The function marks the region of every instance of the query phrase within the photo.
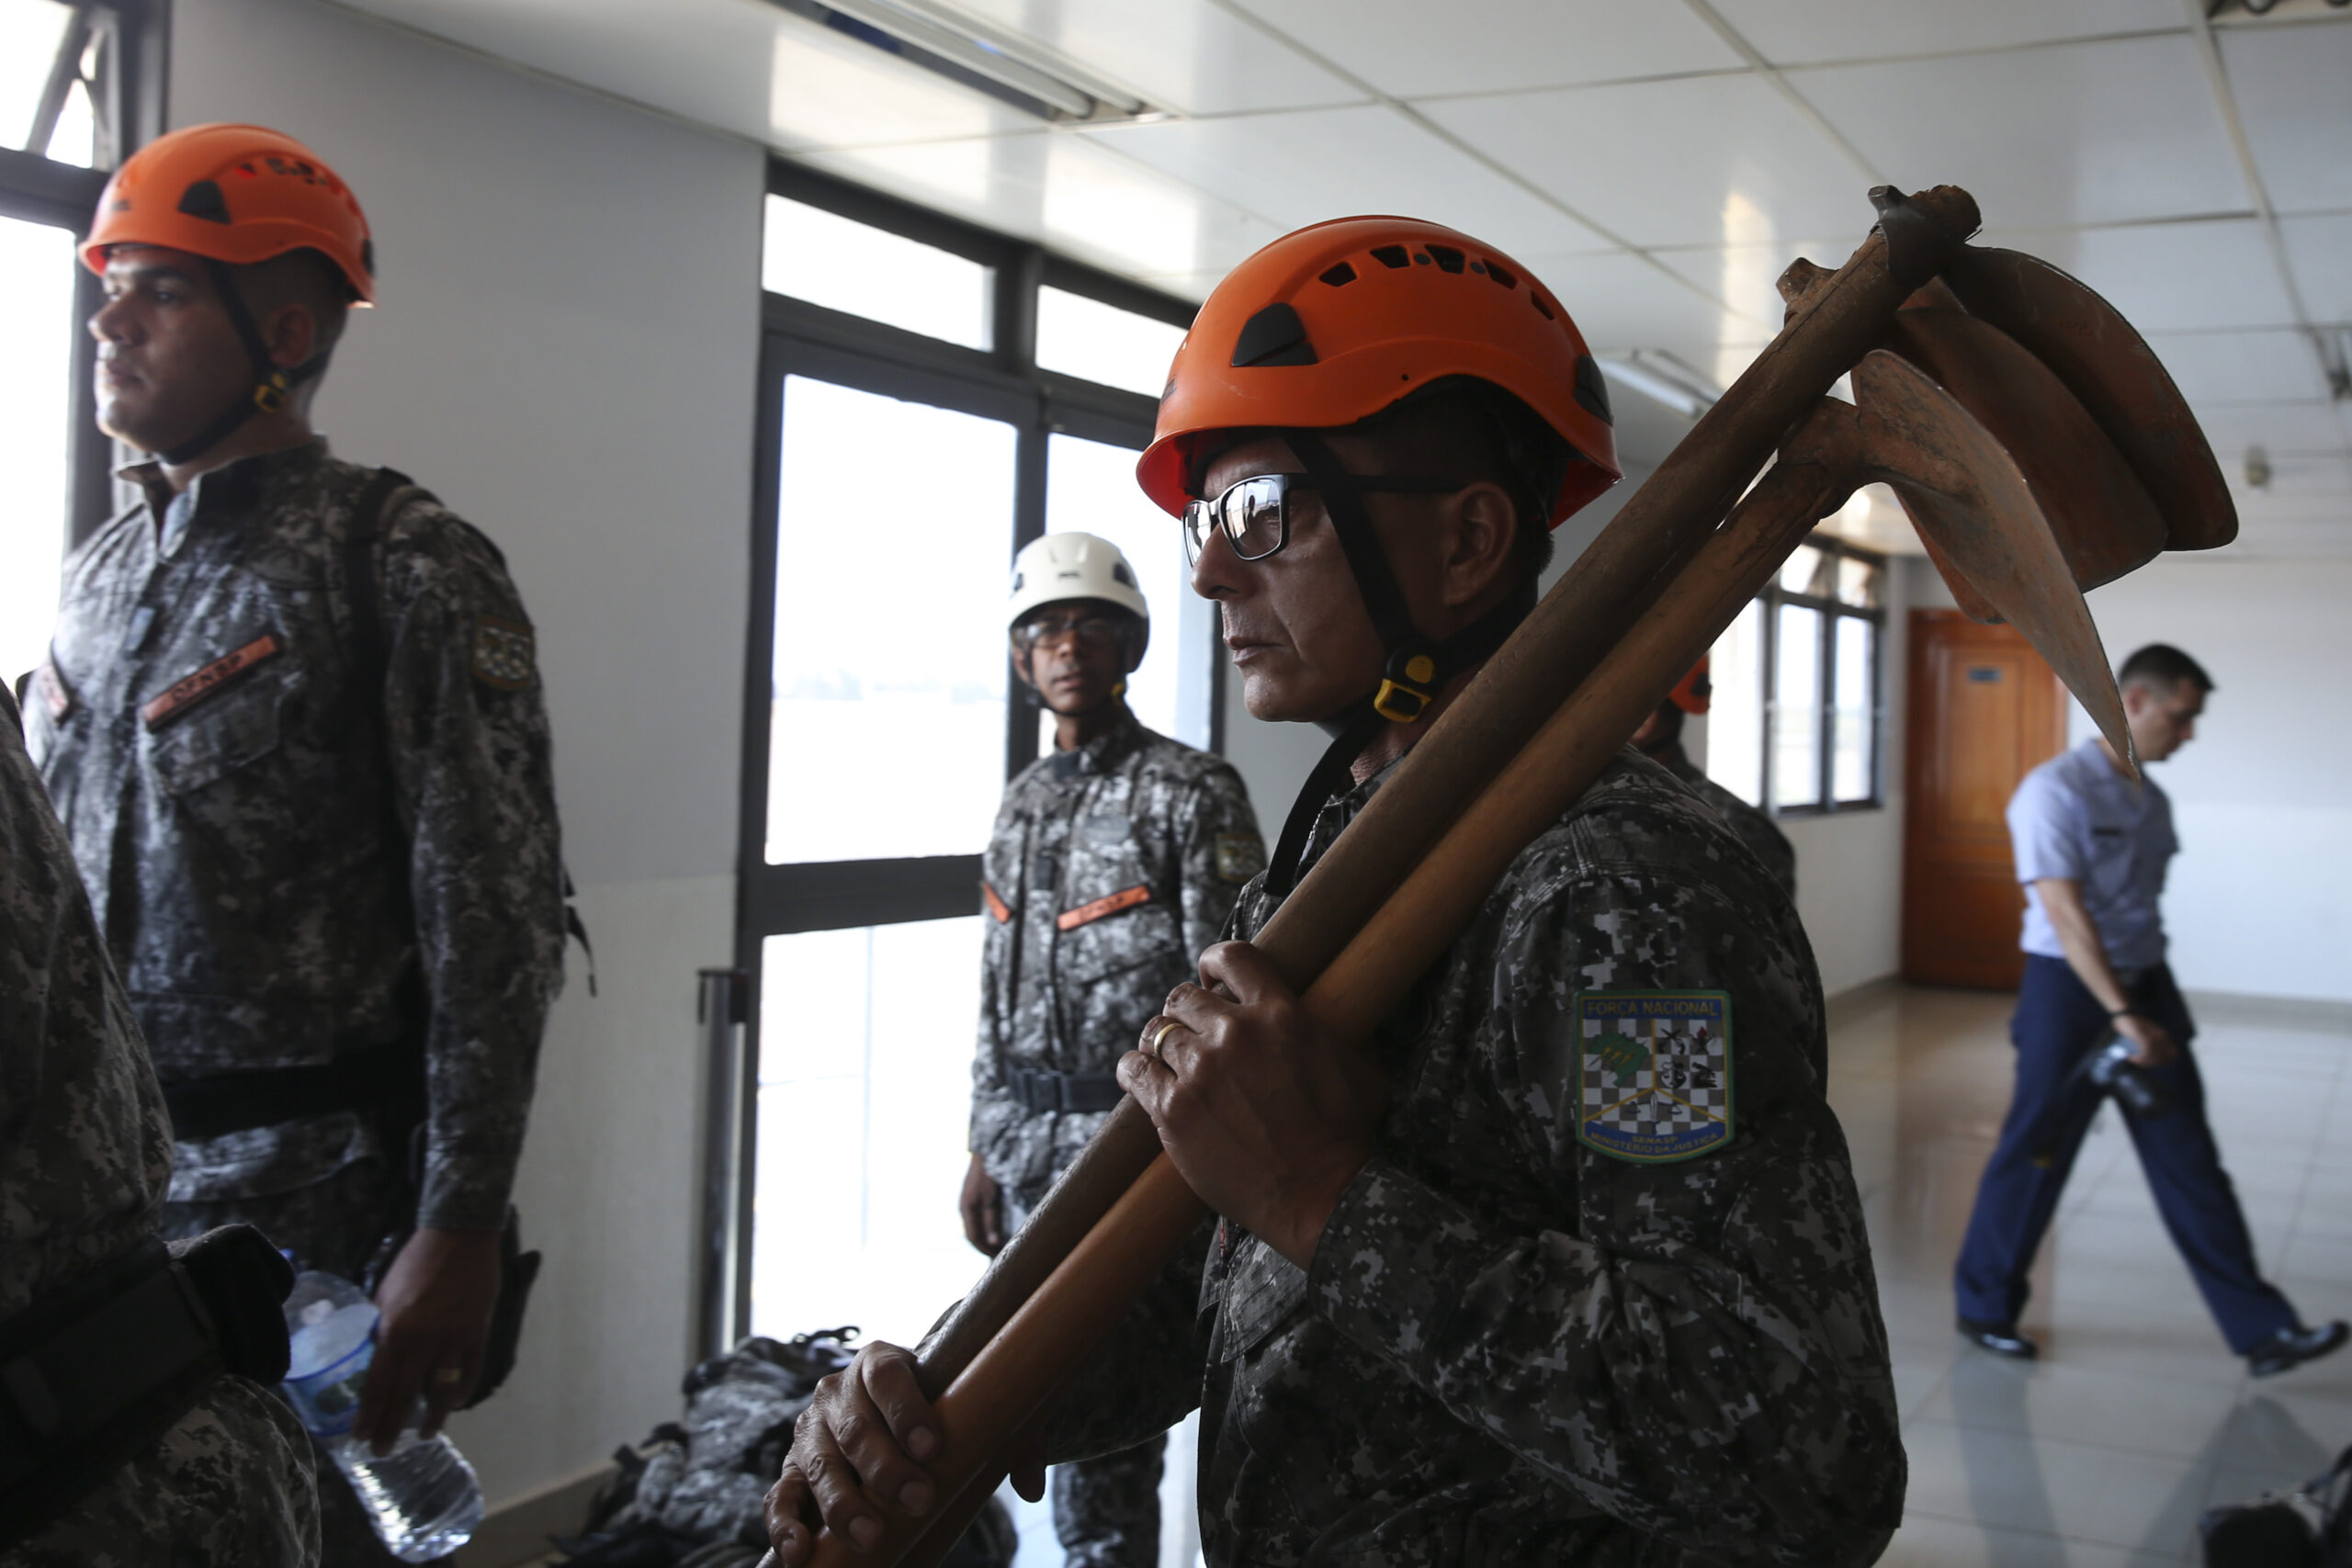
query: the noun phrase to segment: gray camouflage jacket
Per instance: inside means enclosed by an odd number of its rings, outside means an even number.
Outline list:
[[[1769,815],[1720,784],[1691,761],[1679,740],[1653,758],[1710,806],[1764,865],[1789,898],[1794,899],[1796,884],[1796,858],[1793,847]]]
[[[548,726],[528,620],[496,548],[422,490],[397,491],[386,512],[378,577],[386,663],[380,694],[355,688],[353,615],[344,558],[354,503],[373,470],[333,459],[316,441],[205,474],[175,502],[152,464],[127,471],[149,492],[69,558],[51,655],[33,682],[32,743],[160,1074],[167,1081],[236,1070],[313,1064],[369,1047],[421,1039],[427,1061],[429,1130],[420,1224],[476,1231],[500,1225],[521,1146],[546,1011],[561,981],[563,907]],[[293,1190],[379,1149],[330,1117],[182,1146],[178,1199],[225,1198]]]
[[[171,1170],[172,1148],[160,1093],[76,872],[69,846],[24,748],[15,702],[0,688],[0,1322],[153,1235]],[[172,1562],[205,1568],[315,1562],[319,1533],[308,1443],[291,1412],[247,1380],[219,1378],[181,1422],[35,1539],[0,1558],[12,1568]]]
[[[1031,1208],[1100,1124],[1103,1113],[1029,1111],[1014,1097],[1011,1074],[1109,1072],[1177,984],[1194,978],[1197,955],[1218,939],[1240,887],[1261,869],[1264,850],[1239,775],[1222,760],[1152,732],[1129,716],[1077,751],[1054,753],[1024,769],[1008,787],[983,863],[987,932],[969,1145],[992,1177],[1023,1209]]]
[[[1395,1084],[1376,1152],[1332,1212],[1308,1273],[1228,1224],[1207,1242],[1197,1298],[1181,1301],[1171,1269],[1060,1408],[1046,1446],[1056,1460],[1109,1450],[1202,1407],[1201,1528],[1211,1564],[1756,1564],[1840,1568],[1874,1562],[1900,1519],[1906,1472],[1873,1272],[1843,1135],[1823,1096],[1826,1044],[1818,976],[1793,909],[1718,819],[1655,764],[1628,750],[1555,827],[1521,853],[1464,934],[1376,1037]],[[1612,1036],[1606,1014],[1629,996],[1712,1012],[1724,1044],[1710,1074],[1703,1049],[1676,1056],[1666,1025],[1638,1045]],[[1640,1163],[1603,1150],[1691,1131],[1723,1140],[1668,1163]],[[1376,778],[1323,810],[1307,853],[1317,858],[1379,785]],[[1259,931],[1275,905],[1256,885],[1236,910],[1239,933]]]

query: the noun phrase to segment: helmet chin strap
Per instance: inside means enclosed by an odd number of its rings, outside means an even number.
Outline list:
[[[254,384],[191,437],[158,454],[166,464],[184,464],[211,450],[258,412],[274,412],[285,407],[294,388],[322,373],[325,356],[315,354],[302,364],[288,369],[277,366],[252,315],[236,287],[232,270],[222,262],[202,257],[209,278],[248,355],[254,378]]]
[[[1385,725],[1418,722],[1449,680],[1491,655],[1534,607],[1533,581],[1442,642],[1429,638],[1417,628],[1354,479],[1318,433],[1291,430],[1284,436],[1317,491],[1384,650],[1383,675],[1376,687],[1317,724],[1334,738],[1294,799],[1266,873],[1266,888],[1279,898],[1292,892],[1315,820],[1324,804],[1352,784],[1352,766]]]

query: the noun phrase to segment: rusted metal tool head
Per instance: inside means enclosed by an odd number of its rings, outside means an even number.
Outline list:
[[[1993,613],[2016,626],[2061,676],[2121,757],[2132,756],[2122,704],[2098,634],[2065,553],[2023,470],[1999,439],[1927,372],[1895,353],[1877,349],[1851,372],[1857,397],[1850,460],[1861,480],[1883,481],[1894,489],[1956,592],[1965,587]]]
[[[2052,265],[2022,253],[1990,247],[1964,247],[1944,277],[1970,314],[1999,329],[2045,365],[2069,388],[2140,479],[2165,519],[2167,549],[2208,549],[2232,542],[2239,528],[2234,505],[2209,443],[2162,363],[2120,312],[2096,292]]]
[[[1981,423],[2008,454],[2030,487],[2078,587],[2086,590],[2112,581],[2146,563],[2165,547],[2166,522],[2143,482],[2067,386],[2032,354],[1986,321],[1949,308],[1914,308],[1898,311],[1885,344],[1927,373]],[[1994,619],[1984,605],[1962,601],[1962,608],[1979,620]]]

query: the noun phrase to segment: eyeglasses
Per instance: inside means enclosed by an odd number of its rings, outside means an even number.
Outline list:
[[[1213,531],[1222,531],[1238,558],[1246,562],[1266,558],[1279,553],[1290,541],[1293,491],[1314,489],[1312,478],[1297,474],[1266,474],[1242,479],[1215,497],[1190,501],[1182,516],[1187,563],[1196,566]],[[1354,489],[1364,493],[1453,494],[1467,487],[1463,481],[1421,476],[1377,475],[1354,477]]]
[[[1116,619],[1092,613],[1046,612],[1012,627],[1011,637],[1014,649],[1024,656],[1040,643],[1070,637],[1097,649],[1111,647],[1118,640],[1124,628]]]

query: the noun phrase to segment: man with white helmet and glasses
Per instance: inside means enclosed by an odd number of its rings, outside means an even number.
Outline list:
[[[1238,891],[1262,866],[1263,848],[1242,782],[1224,761],[1144,728],[1125,704],[1126,677],[1141,664],[1150,636],[1149,610],[1129,562],[1106,539],[1071,531],[1036,539],[1017,557],[1008,617],[1012,659],[1021,680],[1054,716],[1055,749],[1009,784],[984,863],[983,901],[989,917],[967,1174],[961,1201],[966,1235],[979,1250],[993,1256],[1122,1097],[1112,1069],[1171,987],[1192,976],[1196,955],[1219,938]],[[1073,1568],[1152,1568],[1159,1561],[1158,1487],[1164,1436],[1130,1449],[1056,1470],[1053,1489],[1056,1532]]]

